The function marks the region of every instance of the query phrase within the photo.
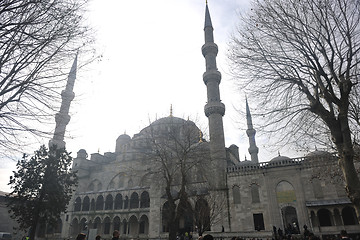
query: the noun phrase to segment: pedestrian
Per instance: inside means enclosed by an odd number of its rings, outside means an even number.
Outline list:
[[[204,240],[214,240],[213,236],[209,234],[208,234],[204,236],[203,239]]]
[[[95,239],[96,240],[101,240],[101,236],[99,235],[97,235]]]
[[[351,240],[351,237],[350,239],[346,231],[347,230],[341,230],[340,234],[341,238],[341,240]]]
[[[120,236],[119,231],[115,230],[113,233],[113,237],[112,240],[119,240],[119,234]]]
[[[86,235],[82,233],[81,233],[77,235],[76,240],[85,240],[86,239]]]

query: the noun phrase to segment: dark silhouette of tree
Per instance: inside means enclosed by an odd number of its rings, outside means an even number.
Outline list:
[[[355,0],[266,0],[255,1],[248,15],[242,17],[243,24],[232,38],[229,49],[229,57],[231,61],[232,72],[240,85],[257,103],[256,114],[263,117],[263,131],[282,133],[279,138],[283,143],[296,142],[303,148],[316,144],[329,145],[337,150],[340,166],[345,180],[347,193],[356,208],[358,216],[360,212],[360,182],[354,164],[354,145],[359,143],[359,105],[360,32],[360,2]]]
[[[84,13],[87,0],[72,1],[68,0],[10,0],[0,1],[0,98],[0,137],[1,154],[5,154],[11,150],[17,151],[25,142],[28,132],[38,137],[48,133],[40,130],[40,125],[54,116],[54,106],[60,98],[60,91],[65,84],[70,62],[79,51],[91,59],[89,51],[92,51],[92,31],[84,23]]]
[[[159,186],[163,187],[165,193],[164,197],[167,200],[166,209],[163,209],[163,219],[168,227],[170,240],[175,240],[176,236],[179,231],[179,221],[183,218],[193,218],[194,210],[190,203],[190,198],[195,195],[198,184],[195,183],[200,180],[195,177],[200,169],[204,173],[207,169],[210,151],[206,142],[203,142],[202,133],[192,121],[182,119],[170,116],[170,117],[161,119],[153,123],[142,131],[146,132],[147,139],[146,139],[148,150],[146,153],[146,158],[153,162],[151,170],[154,181],[159,182]],[[202,182],[206,181],[203,178]]]
[[[71,171],[70,167],[72,158],[68,152],[64,149],[56,149],[55,145],[48,150],[45,146],[41,146],[29,160],[25,154],[22,160],[17,163],[17,171],[12,172],[15,174],[10,178],[9,186],[11,186],[12,192],[7,196],[9,200],[8,205],[11,215],[19,224],[19,228],[25,230],[30,229],[29,238],[33,240],[38,226],[42,223],[46,223],[50,227],[55,227],[60,217],[60,214],[66,210],[66,207],[70,200],[73,192],[73,188],[77,182],[76,173]]]

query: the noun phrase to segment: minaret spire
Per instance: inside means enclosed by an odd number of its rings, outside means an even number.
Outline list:
[[[256,130],[253,128],[252,119],[248,102],[246,97],[246,112],[247,124],[248,130],[247,128],[246,132],[249,138],[249,146],[248,150],[251,156],[251,161],[255,163],[257,163],[259,162],[258,158],[258,154],[259,150],[257,146],[256,145],[255,138]]]
[[[223,117],[225,113],[225,106],[221,101],[220,96],[219,85],[221,81],[221,73],[218,71],[216,63],[216,58],[218,51],[218,47],[214,42],[213,29],[208,6],[206,3],[205,16],[204,32],[205,36],[205,43],[202,47],[202,53],[206,62],[206,70],[203,76],[203,80],[207,88],[207,102],[204,109],[205,113],[209,120],[210,147],[211,151],[211,157],[213,172],[217,179],[213,178],[215,187],[220,189],[224,187],[226,181],[225,177],[226,169],[226,157],[223,124]]]
[[[60,110],[55,116],[55,119],[56,123],[54,135],[52,139],[51,139],[49,143],[49,147],[53,145],[56,145],[58,149],[59,148],[65,148],[65,143],[64,138],[66,127],[70,120],[69,110],[70,108],[71,101],[74,99],[75,95],[73,91],[75,81],[76,77],[77,67],[77,59],[78,55],[76,55],[70,71],[69,73],[67,82],[66,87],[61,93],[62,101],[61,105]]]

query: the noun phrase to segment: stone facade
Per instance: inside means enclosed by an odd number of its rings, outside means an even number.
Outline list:
[[[188,147],[198,153],[189,158],[192,165],[186,174],[188,181],[186,188],[191,208],[197,210],[201,204],[209,207],[208,220],[212,226],[206,229],[216,236],[226,238],[236,236],[264,238],[271,238],[281,229],[283,233],[303,234],[305,225],[316,235],[334,235],[345,229],[350,233],[360,233],[360,226],[353,207],[345,194],[343,182],[335,176],[325,176],[324,170],[332,171],[338,167],[335,155],[319,151],[311,153],[306,157],[292,159],[282,156],[259,163],[257,155],[258,151],[255,141],[255,134],[248,105],[247,112],[248,134],[252,161],[239,161],[238,147],[234,145],[225,148],[222,118],[225,112],[225,105],[221,102],[219,88],[221,77],[216,65],[216,56],[218,49],[214,42],[213,31],[208,7],[206,5],[205,26],[205,43],[202,50],[206,63],[206,69],[203,79],[207,89],[208,97],[204,112],[209,119],[210,142],[205,142],[200,131],[193,122],[171,116],[157,120],[132,137],[124,134],[117,138],[115,151],[103,154],[95,153],[89,157],[85,150],[80,150],[74,160],[73,169],[78,171],[79,183],[68,210],[61,219],[61,237],[74,237],[80,232],[91,234],[99,234],[106,239],[110,239],[113,230],[119,230],[122,238],[135,239],[159,239],[167,237],[168,227],[165,219],[168,207],[165,191],[165,181],[161,179],[161,171],[149,139],[154,141],[159,147],[164,146],[170,141],[171,130],[174,126],[179,137],[184,140],[184,125],[192,130]],[[186,215],[180,220],[179,227],[181,233],[192,232],[195,236],[199,227],[195,222],[193,216]],[[179,190],[179,175],[171,186],[175,195]],[[210,219],[210,212],[216,208],[221,211]],[[162,139],[152,138],[158,134],[163,135]],[[169,152],[170,155],[178,152]],[[216,200],[210,204],[211,199]]]

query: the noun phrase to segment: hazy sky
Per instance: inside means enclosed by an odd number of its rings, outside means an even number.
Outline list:
[[[204,40],[203,32],[205,9],[205,0],[150,0],[123,1],[115,0],[92,0],[88,19],[97,32],[97,49],[103,56],[102,61],[93,64],[87,68],[79,71],[74,90],[76,96],[71,106],[71,117],[66,137],[67,149],[75,157],[78,149],[84,149],[90,154],[96,152],[114,152],[116,138],[125,132],[132,137],[152,121],[169,115],[172,103],[174,116],[194,120],[203,131],[207,131],[207,119],[204,114],[204,106],[206,102],[206,87],[203,82],[202,75],[205,70],[205,61],[200,50]],[[224,127],[227,147],[233,144],[239,145],[240,159],[249,158],[248,149],[248,140],[244,129],[246,125],[245,116],[238,113],[235,108],[244,110],[245,97],[243,93],[237,89],[228,73],[226,58],[227,43],[231,34],[239,22],[237,13],[249,10],[249,0],[207,0],[214,29],[215,42],[219,45],[218,68],[222,75],[222,81],[220,86],[221,98],[226,107],[224,119]],[[9,191],[7,184],[11,171],[15,167],[15,162],[2,162],[0,166],[0,190]],[[268,161],[279,153],[266,151],[263,144],[268,140],[258,137],[257,142],[260,149],[260,161]],[[43,144],[47,144],[49,139],[44,139]],[[257,119],[253,119],[255,127]],[[81,54],[78,61],[81,63]]]

